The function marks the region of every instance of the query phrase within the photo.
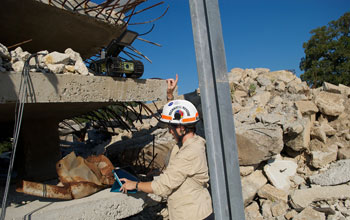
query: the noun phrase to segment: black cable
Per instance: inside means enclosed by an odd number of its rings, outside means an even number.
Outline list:
[[[23,112],[25,100],[27,96],[28,88],[28,82],[30,79],[29,73],[30,67],[29,62],[31,58],[36,56],[40,54],[33,54],[25,61],[24,66],[22,72],[19,90],[18,95],[18,100],[16,101],[15,112],[15,123],[12,144],[12,152],[9,166],[5,189],[2,204],[2,208],[1,213],[0,220],[4,220],[5,219],[6,209],[7,198],[13,169],[13,167],[18,140],[20,129],[22,121]]]

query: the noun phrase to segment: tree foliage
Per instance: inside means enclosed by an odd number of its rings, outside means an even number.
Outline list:
[[[309,41],[303,44],[305,55],[301,60],[300,65],[300,69],[306,71],[301,76],[302,80],[307,82],[311,86],[316,87],[321,86],[324,81],[337,85],[340,83],[345,85],[350,86],[350,12],[347,12],[336,21],[331,21],[327,26],[323,26],[315,29],[310,32],[312,35]]]

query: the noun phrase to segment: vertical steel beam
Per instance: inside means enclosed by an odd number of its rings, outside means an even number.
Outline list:
[[[211,188],[215,218],[220,219],[245,220],[240,175],[235,131],[232,110],[229,84],[228,82],[226,60],[222,33],[220,16],[218,4],[218,0],[189,0],[190,5],[192,25],[196,55],[197,68],[199,80],[199,84],[204,120],[210,176]]]

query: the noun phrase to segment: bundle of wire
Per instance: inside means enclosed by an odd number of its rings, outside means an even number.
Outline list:
[[[8,171],[2,204],[1,216],[0,219],[3,220],[5,219],[6,209],[7,198],[12,174],[16,151],[22,120],[24,106],[28,93],[30,93],[30,84],[31,84],[29,72],[31,68],[29,62],[31,58],[35,57],[36,63],[36,69],[39,69],[38,60],[37,56],[42,54],[35,53],[30,56],[25,62],[22,72],[20,85],[18,94],[18,98],[16,102],[15,111],[15,122],[13,135],[12,146],[12,152],[9,166]]]

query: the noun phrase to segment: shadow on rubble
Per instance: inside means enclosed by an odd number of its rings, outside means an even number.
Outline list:
[[[130,138],[124,136],[123,139],[117,142],[110,144],[106,149],[105,155],[111,160],[114,165],[119,167],[128,166],[133,166],[137,174],[141,173],[145,173],[149,172],[153,168],[152,164],[157,155],[155,152],[155,136],[153,132],[158,129],[158,127],[154,127],[149,129],[142,129],[137,132],[134,132]],[[145,156],[144,147],[152,145],[153,149],[150,154]],[[149,157],[151,159],[145,159]]]

